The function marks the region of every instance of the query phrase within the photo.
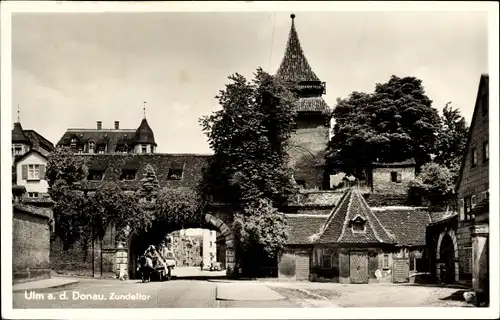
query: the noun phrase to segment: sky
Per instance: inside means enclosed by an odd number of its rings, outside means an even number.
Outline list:
[[[275,73],[283,56],[291,23],[290,12],[220,12],[106,13],[42,14],[16,13],[12,15],[12,121],[16,122],[18,105],[21,123],[25,129],[33,129],[55,144],[68,128],[96,128],[96,121],[102,121],[104,128],[112,128],[115,121],[120,121],[120,128],[136,129],[143,118],[143,105],[146,100],[146,117],[154,132],[158,153],[212,153],[198,119],[220,108],[215,97],[228,81],[227,76],[237,72],[249,78],[259,66],[271,73]],[[295,24],[305,54],[313,70],[328,88],[324,100],[333,108],[338,97],[346,97],[353,91],[372,92],[376,83],[386,82],[391,75],[420,77],[435,109],[441,110],[448,101],[458,108],[470,124],[481,73],[488,73],[488,28],[487,13],[470,11],[444,12],[296,12]]]

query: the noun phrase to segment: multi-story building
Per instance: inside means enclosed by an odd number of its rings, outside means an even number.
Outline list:
[[[212,262],[217,262],[217,256],[216,235],[216,231],[213,230],[203,229],[202,234],[201,254],[203,263],[205,267],[209,267]]]
[[[47,155],[55,149],[52,143],[34,130],[24,130],[19,122],[15,122],[12,131],[13,180],[13,184],[26,187],[26,195],[30,198],[38,198],[47,196],[48,185],[45,179],[45,170],[47,162]]]
[[[137,129],[120,129],[119,125],[119,121],[115,121],[113,129],[106,129],[102,127],[102,122],[98,120],[96,129],[68,129],[61,138],[57,145],[70,147],[76,153],[86,154],[129,153],[142,154],[151,153],[155,153],[157,145],[154,138],[154,134],[147,121],[144,117]]]
[[[487,262],[489,206],[489,78],[487,74],[483,74],[480,78],[478,92],[468,136],[466,152],[463,158],[456,186],[456,193],[459,201],[459,208],[458,212],[451,214],[431,223],[427,229],[428,239],[428,245],[433,254],[431,255],[433,268],[430,270],[439,282],[457,282],[468,284],[479,282],[483,283],[488,273]]]

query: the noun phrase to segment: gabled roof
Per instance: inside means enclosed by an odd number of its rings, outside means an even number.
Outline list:
[[[156,144],[154,139],[154,135],[152,130],[147,122],[146,118],[143,118],[139,127],[136,132],[135,137],[135,142],[138,143],[152,144],[156,146]]]
[[[26,158],[30,155],[35,154],[37,154],[45,159],[47,159],[47,157],[42,153],[36,149],[30,149],[29,151],[24,154],[20,156],[15,158],[14,164],[16,164],[22,160]]]
[[[470,127],[469,128],[467,142],[464,156],[462,157],[462,161],[457,181],[456,182],[455,189],[458,190],[460,186],[461,180],[462,179],[467,159],[467,153],[469,152],[469,148],[472,139],[474,126],[476,125],[476,120],[480,107],[479,103],[481,100],[481,96],[484,90],[486,91],[486,95],[489,96],[489,74],[481,74],[478,91]]]
[[[317,96],[319,97],[300,97],[297,102],[297,106],[296,110],[299,112],[320,112],[326,114],[330,114],[330,110],[329,107],[321,96]]]
[[[379,209],[371,209],[377,216],[380,221],[388,232],[395,236],[398,245],[409,246],[422,246],[426,244],[425,234],[427,226],[431,221],[428,211],[416,209],[409,207],[408,208],[394,209],[387,208]]]
[[[374,167],[385,168],[407,167],[412,167],[416,165],[416,164],[415,160],[411,158],[400,162],[391,162],[387,163],[385,162],[374,162],[373,165]]]
[[[32,146],[32,148],[39,149],[43,149],[49,152],[53,151],[55,149],[53,143],[34,130],[30,129],[24,131],[25,134],[31,142]]]
[[[328,216],[323,215],[291,214],[287,214],[286,218],[288,229],[288,238],[285,244],[292,245],[311,244],[313,241],[312,235],[316,234],[325,223],[327,220]]]
[[[284,56],[276,75],[279,78],[285,81],[294,82],[311,82],[309,81],[319,82],[320,80],[312,70],[303,52],[294,23],[295,14],[291,14],[292,21]]]
[[[11,132],[12,136],[12,143],[19,143],[30,144],[30,140],[27,138],[21,125],[20,122],[16,122],[15,124],[14,122],[14,127]]]
[[[388,232],[381,223],[376,215],[371,210],[368,206],[364,198],[357,188],[350,188],[343,196],[339,202],[338,206],[333,210],[327,222],[322,229],[318,237],[317,243],[364,243],[368,244],[375,243],[386,243],[391,244],[396,242],[395,237]],[[366,220],[366,231],[362,233],[354,233],[350,227],[352,221],[358,217],[361,217]]]

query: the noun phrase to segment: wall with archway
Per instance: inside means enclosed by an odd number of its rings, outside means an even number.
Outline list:
[[[457,238],[455,232],[452,228],[447,228],[441,232],[438,239],[436,251],[436,274],[438,279],[441,279],[441,269],[445,263],[441,261],[441,246],[443,242],[443,238],[447,235],[450,236],[452,242],[454,254],[453,255],[454,279],[455,283],[459,281],[459,255]]]
[[[230,227],[232,220],[232,216],[223,213],[212,212],[204,214],[203,221],[187,221],[174,225],[169,228],[162,229],[163,237],[171,232],[186,228],[205,228],[219,231],[224,239],[225,261],[223,261],[225,265],[227,275],[233,275],[235,267],[234,250],[234,236]],[[137,255],[144,244],[144,238],[140,239],[136,233],[132,232],[128,234],[128,239],[126,243],[117,243],[116,252],[116,260],[114,268],[118,276],[125,275],[131,278],[135,276]],[[153,236],[154,241],[159,238],[158,234]],[[147,235],[147,233],[140,236]]]

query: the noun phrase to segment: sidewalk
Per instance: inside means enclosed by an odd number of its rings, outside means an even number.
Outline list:
[[[13,292],[22,292],[30,290],[36,290],[52,288],[60,288],[79,283],[81,281],[70,278],[54,277],[53,278],[27,282],[16,284],[14,284],[12,288]]]
[[[246,301],[268,301],[283,300],[287,298],[271,289],[265,285],[260,283],[221,283],[223,282],[217,284],[216,291],[216,299],[219,300]]]

